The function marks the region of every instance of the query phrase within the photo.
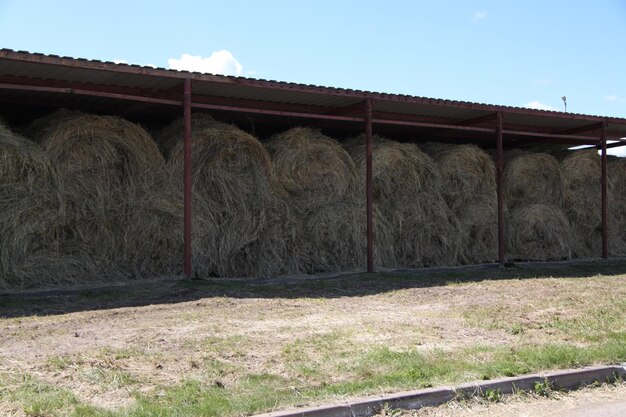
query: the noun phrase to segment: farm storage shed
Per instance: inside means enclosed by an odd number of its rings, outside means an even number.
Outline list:
[[[186,72],[1,49],[0,54],[0,108],[3,164],[0,203],[0,286],[38,286],[31,274],[63,274],[77,277],[102,273],[122,277],[177,273],[179,263],[185,275],[201,274],[254,276],[333,269],[417,266],[523,259],[538,260],[552,257],[622,255],[626,239],[622,189],[625,165],[619,161],[608,163],[606,148],[626,145],[626,119],[577,114]],[[321,152],[334,152],[345,188],[326,189],[323,200],[310,195],[307,186],[285,186],[285,167],[276,170],[279,155],[290,154],[280,160],[307,161],[316,146],[278,144],[281,137],[296,143],[301,132],[319,141]],[[303,184],[324,185],[333,168],[316,162],[308,168]],[[588,145],[601,149],[601,156],[591,152],[584,166],[594,171],[578,170],[571,146]],[[543,163],[550,163],[550,175],[541,186],[556,191],[552,202],[538,197],[531,184],[539,184]],[[395,200],[388,192],[392,184],[412,188]],[[505,164],[519,177],[506,179],[512,190],[505,190]],[[586,247],[571,250],[580,233],[585,233]],[[392,168],[404,165],[405,178],[397,179]],[[117,132],[108,136],[102,128]],[[507,197],[515,203],[507,208]]]

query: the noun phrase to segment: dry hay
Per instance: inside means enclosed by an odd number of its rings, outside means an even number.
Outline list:
[[[67,187],[88,196],[93,196],[99,193],[106,196],[110,192],[114,192],[133,183],[142,185],[151,183],[157,179],[156,174],[163,174],[165,162],[151,136],[141,127],[122,118],[113,116],[101,116],[69,112],[57,112],[43,119],[34,121],[32,126],[28,129],[33,139],[41,142],[42,146],[56,164]]]
[[[159,195],[167,195],[162,188],[165,163],[155,143],[145,130],[134,124],[118,117],[93,115],[61,111],[35,121],[26,131],[40,142],[59,174],[59,182],[49,190],[39,190],[38,194],[54,192],[59,194],[64,214],[62,219],[57,219],[63,226],[64,233],[53,235],[45,229],[55,230],[54,221],[48,226],[36,219],[43,210],[31,211],[33,221],[42,229],[37,232],[49,239],[43,241],[45,259],[40,259],[44,268],[46,258],[50,266],[49,278],[40,285],[75,279],[79,282],[90,280],[103,280],[173,273],[180,260],[175,250],[155,252],[155,242],[169,242],[163,248],[173,248],[181,239],[171,226],[175,222],[167,209],[163,210]],[[16,236],[29,236],[26,225],[16,224],[12,233]],[[23,281],[28,281],[31,269],[25,267],[14,273],[23,276]],[[34,254],[27,259],[36,259]]]
[[[505,190],[505,199],[507,206],[511,209],[532,204],[546,204],[561,207],[563,203],[564,187],[563,173],[560,165],[556,158],[546,153],[536,153],[524,152],[508,158],[505,168],[504,184]]]
[[[25,182],[29,184],[36,182],[47,182],[54,181],[56,174],[55,169],[49,157],[43,149],[35,143],[12,132],[7,127],[0,129],[0,184],[12,184]]]
[[[466,207],[458,212],[458,220],[460,224],[460,229],[462,233],[462,242],[460,248],[460,257],[463,262],[471,264],[475,263],[492,262],[496,260],[498,255],[498,237],[497,214],[497,201],[492,198],[483,198],[472,202]]]
[[[438,168],[432,159],[418,148],[414,143],[402,143],[389,140],[374,134],[372,152],[372,169],[374,196],[376,201],[380,202],[397,198],[399,193],[439,192],[441,188],[441,178]],[[365,135],[361,135],[348,141],[345,146],[356,165],[359,172],[363,174],[366,168],[365,141]]]
[[[290,204],[297,210],[302,213],[315,210],[319,207],[353,199],[358,191],[357,176],[354,163],[348,154],[337,141],[324,135],[318,130],[300,127],[291,129],[273,136],[266,145],[271,155],[278,180],[289,196]]]
[[[0,233],[2,237],[0,241],[0,287],[9,288],[39,288],[65,284],[71,284],[98,279],[105,268],[109,278],[120,278],[125,276],[119,269],[110,267],[110,250],[113,246],[112,241],[106,241],[101,234],[94,235],[94,229],[88,226],[98,222],[100,218],[93,218],[78,224],[71,212],[72,204],[58,188],[49,184],[32,186],[24,184],[14,184],[0,188]],[[109,234],[108,239],[114,239],[113,234]]]
[[[452,210],[457,214],[469,205],[478,200],[496,199],[496,172],[495,165],[489,154],[477,146],[473,145],[457,145],[429,143],[422,146],[427,153],[432,156],[437,163],[442,180],[441,185],[441,193]]]
[[[580,258],[600,257],[601,253],[601,228],[602,224],[601,209],[601,161],[596,149],[575,151],[561,162],[565,182],[564,205],[566,215],[570,222],[574,233],[573,246],[573,256]]]
[[[270,276],[285,272],[293,272],[297,265],[296,256],[292,254],[289,246],[298,226],[286,204],[282,201],[270,157],[263,145],[253,136],[235,127],[214,121],[200,114],[195,114],[193,118],[192,142],[193,221],[194,232],[192,244],[196,270],[203,275],[228,276]],[[157,137],[161,144],[177,144],[171,148],[168,164],[172,187],[176,191],[178,199],[182,200],[183,158],[183,120],[177,120]]]
[[[610,157],[608,160],[608,172],[610,188],[609,199],[609,253],[614,256],[626,256],[626,158]]]
[[[538,261],[569,259],[571,256],[572,232],[570,224],[563,212],[559,207],[541,204],[534,204],[521,207],[511,212],[508,218],[506,235],[507,239],[507,251],[510,259]]]
[[[392,260],[396,265],[383,264],[387,266],[416,267],[456,264],[460,242],[459,225],[440,193],[441,179],[437,166],[434,161],[414,144],[396,142],[375,136],[372,156],[374,196],[376,205],[391,228],[394,252]],[[364,183],[365,171],[365,152],[364,137],[361,136],[348,142],[347,148],[355,161]]]
[[[445,201],[438,193],[419,193],[409,198],[405,198],[390,211],[383,212],[389,222],[393,226],[395,255],[398,265],[402,267],[422,267],[455,265],[458,261],[461,241],[460,227],[456,218],[450,211]]]
[[[337,271],[360,270],[364,269],[366,265],[367,220],[365,205],[355,201],[341,201],[322,207],[310,213],[302,218],[303,224],[302,236],[298,236],[297,244],[301,252],[301,260],[303,272],[314,273]],[[375,229],[374,244],[374,259],[376,264],[384,266],[391,264],[394,255],[389,237],[391,236],[388,224],[375,209],[374,214]]]

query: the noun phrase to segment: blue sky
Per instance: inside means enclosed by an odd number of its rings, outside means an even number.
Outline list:
[[[422,96],[509,105],[563,109],[561,96],[566,95],[570,112],[626,117],[626,0],[462,1],[325,0],[259,1],[116,1],[50,1],[0,0],[0,47],[87,58],[234,73],[253,77]]]

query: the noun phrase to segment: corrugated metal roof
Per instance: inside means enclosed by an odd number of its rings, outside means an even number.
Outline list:
[[[223,75],[208,74],[94,60],[79,59],[4,49],[0,49],[0,83],[9,79],[18,79],[24,82],[35,80],[76,83],[137,91],[150,95],[158,95],[176,88],[187,78],[192,78],[194,95],[216,99],[244,100],[248,102],[271,103],[318,108],[321,114],[326,109],[340,109],[352,106],[366,99],[374,99],[374,111],[383,114],[408,115],[450,123],[458,123],[500,111],[504,113],[506,125],[525,130],[551,133],[578,128],[605,120],[609,122],[609,135],[614,138],[626,136],[626,119],[621,118],[569,113],[441,99],[338,88]]]

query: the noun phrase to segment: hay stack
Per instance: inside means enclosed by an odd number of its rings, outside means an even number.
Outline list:
[[[337,141],[324,135],[320,131],[306,128],[293,128],[272,137],[267,144],[277,175],[277,179],[286,192],[288,202],[294,213],[302,223],[303,228],[298,236],[296,245],[302,256],[302,263],[305,272],[324,272],[360,268],[365,264],[366,238],[366,220],[363,194],[360,190],[353,161]]]
[[[575,151],[561,162],[565,183],[564,206],[567,217],[572,225],[574,234],[573,247],[574,256],[581,258],[599,257],[601,253],[601,188],[600,184],[601,172],[601,161],[596,149]]]
[[[609,253],[613,256],[626,256],[626,158],[620,157],[612,157],[608,159],[609,194]]]
[[[462,234],[461,252],[462,260],[467,263],[481,263],[492,262],[498,259],[498,234],[497,211],[497,199],[487,195],[482,198],[477,199],[468,204],[465,208],[460,210],[457,214]]]
[[[167,241],[164,247],[171,248],[179,244],[181,238],[179,230],[172,230],[171,225],[176,223],[176,216],[166,209],[161,209],[162,198],[156,197],[169,195],[163,188],[165,181],[165,162],[151,136],[141,127],[119,117],[90,115],[74,112],[60,111],[34,122],[26,131],[41,144],[59,171],[60,187],[66,201],[66,217],[68,224],[68,239],[75,241],[71,246],[85,247],[80,263],[100,265],[90,274],[85,274],[82,279],[107,279],[112,276],[119,276],[118,270],[128,277],[170,274],[179,269],[180,259],[175,251],[154,253],[155,242]],[[147,213],[157,217],[147,218]]]
[[[495,164],[487,152],[474,145],[458,145],[435,143],[425,143],[422,148],[433,157],[437,164],[442,178],[441,193],[459,222],[461,237],[461,244],[459,256],[461,262],[468,263],[493,262],[497,257],[497,211],[496,178]]]
[[[49,157],[46,153],[40,146],[33,142],[12,132],[7,127],[0,125],[0,184],[9,184],[22,183],[33,184],[36,182],[41,182],[48,183],[56,180],[57,174],[55,169]]]
[[[523,152],[510,157],[506,163],[504,180],[505,186],[505,200],[509,209],[513,209],[530,204],[545,204],[563,207],[564,179],[560,164],[553,156],[545,153],[537,153]]]
[[[193,156],[192,165],[194,224],[193,252],[197,271],[203,275],[228,276],[269,276],[286,272],[293,272],[297,265],[297,256],[290,251],[290,242],[298,226],[286,205],[281,199],[270,157],[263,145],[254,137],[236,127],[216,122],[198,113],[193,119]],[[161,144],[170,144],[168,167],[172,184],[178,199],[182,202],[183,154],[183,121],[179,120],[163,130],[158,139]]]
[[[143,128],[124,119],[113,116],[101,116],[61,111],[36,121],[28,130],[35,141],[39,141],[57,166],[66,185],[72,190],[92,196],[96,193],[116,192],[120,189],[135,184],[141,186],[153,184],[164,171],[165,162],[152,138]]]
[[[337,141],[324,135],[320,131],[307,128],[293,128],[272,137],[266,144],[267,148],[271,155],[278,179],[288,194],[291,202],[298,211],[303,212],[314,210],[318,207],[343,201],[353,199],[358,189],[356,171],[353,161]]]
[[[538,261],[569,259],[571,255],[572,238],[570,225],[562,210],[552,205],[536,204],[519,207],[511,213],[507,226],[507,251],[510,259]]]
[[[388,266],[416,267],[440,265],[451,265],[456,263],[460,241],[458,224],[440,193],[441,185],[441,177],[434,161],[414,144],[396,142],[375,136],[372,156],[374,197],[376,205],[391,227],[394,252],[395,257],[382,264]],[[346,147],[357,164],[362,183],[365,182],[366,161],[365,156],[365,140],[363,134],[348,143]],[[381,233],[375,228],[377,236]]]
[[[426,152],[433,157],[437,164],[442,178],[441,192],[449,206],[454,212],[458,212],[478,200],[489,198],[496,198],[496,172],[494,162],[484,150],[474,145],[456,145],[429,143],[424,145]]]

